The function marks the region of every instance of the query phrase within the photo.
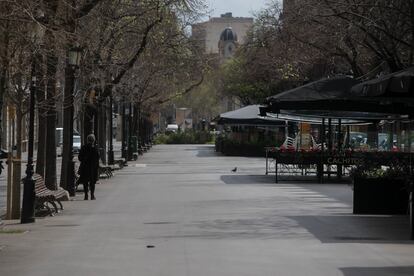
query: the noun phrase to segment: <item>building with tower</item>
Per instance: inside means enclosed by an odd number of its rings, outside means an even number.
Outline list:
[[[238,43],[237,38],[237,34],[233,32],[232,28],[230,27],[226,27],[228,28],[224,29],[220,36],[220,39],[218,43],[219,56],[221,61],[228,59],[233,57],[236,49],[238,45],[236,44]]]
[[[247,31],[252,27],[253,23],[253,18],[247,17],[233,17],[231,12],[220,15],[220,17],[211,17],[208,21],[199,23],[192,25],[192,38],[196,40],[199,44],[201,48],[205,53],[212,54],[219,54],[220,52],[219,45],[221,40],[226,41],[230,39],[236,41],[240,44],[244,43],[246,39]]]
[[[192,25],[192,39],[198,43],[200,50],[204,53],[217,56],[217,66],[218,66],[234,56],[238,46],[243,44],[246,40],[248,31],[253,25],[253,18],[247,17],[233,17],[232,12],[224,13],[219,17],[211,17],[208,21],[199,23]],[[221,101],[221,113],[233,110],[240,107],[240,103],[237,98],[224,96]]]

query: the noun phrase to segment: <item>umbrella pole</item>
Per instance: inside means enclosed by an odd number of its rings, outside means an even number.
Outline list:
[[[413,173],[412,166],[412,156],[411,135],[412,130],[411,125],[411,121],[409,121],[409,134],[408,132],[409,137],[408,142],[409,140],[409,145],[408,145],[410,157],[409,158],[409,168],[410,172],[409,189],[409,204],[410,224],[410,236],[411,240],[414,240],[414,200],[413,196],[414,192]]]
[[[342,120],[340,119],[338,119],[338,128],[337,145],[337,152],[340,153],[342,152],[342,130],[341,132],[342,124]],[[337,177],[339,180],[342,176],[342,165],[338,164],[337,167]]]
[[[390,121],[388,131],[389,140],[388,143],[388,150],[391,151],[392,151],[393,145],[393,132],[394,134],[393,127],[394,129],[393,123],[394,122]]]
[[[332,119],[330,118],[328,118],[328,151],[331,152],[333,147],[332,138]]]
[[[325,146],[325,118],[322,119],[321,132],[320,136],[321,138],[321,151],[320,155],[321,157],[318,165],[317,166],[317,172],[320,184],[321,183],[323,183],[324,169],[323,157],[325,153],[324,154]]]
[[[346,148],[350,148],[350,127],[348,124],[346,128],[347,128],[346,132],[347,130],[346,137],[346,142],[345,146]]]
[[[333,145],[332,124],[332,119],[330,118],[328,118],[328,152],[331,156],[333,149]],[[331,166],[329,165],[327,165],[327,169],[328,179],[330,179],[331,175]]]

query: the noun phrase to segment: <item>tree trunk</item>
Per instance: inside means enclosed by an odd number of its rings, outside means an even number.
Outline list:
[[[2,146],[2,142],[3,130],[2,128],[3,124],[2,120],[4,96],[6,89],[6,70],[5,68],[1,68],[0,73],[0,149]]]
[[[133,158],[133,151],[132,153],[133,148],[131,147],[131,143],[132,137],[134,133],[132,131],[133,124],[132,119],[133,119],[132,112],[133,112],[132,107],[133,106],[132,103],[129,103],[128,111],[129,109],[128,116],[128,124],[127,129],[128,127],[127,141],[128,149],[127,156],[128,160],[132,160]]]
[[[106,132],[107,134],[106,127],[106,114],[105,105],[103,104],[104,100],[100,99],[99,98],[98,109],[98,132],[97,143],[101,160],[104,163],[106,163]]]
[[[131,130],[131,131],[135,137],[139,138],[139,128],[138,130],[139,122],[139,105],[137,104],[134,105],[133,122],[133,126]]]
[[[94,124],[96,112],[93,106],[86,105],[84,111],[85,109],[83,116],[83,135],[82,140],[83,144],[86,144],[87,142],[87,136],[90,134],[94,133],[95,128]]]
[[[140,145],[144,146],[144,133],[143,124],[142,109],[140,104],[138,107],[138,129],[139,141]]]
[[[121,153],[121,157],[127,159],[126,146],[126,118],[125,103],[125,99],[123,99],[122,104],[122,111],[121,130],[121,136],[122,146]]]
[[[93,133],[95,135],[96,141],[95,140],[96,145],[99,145],[96,136],[99,135],[99,107],[97,104],[96,108],[93,109],[93,116],[92,114],[93,121],[92,119],[93,132],[90,133]]]
[[[47,108],[46,131],[46,158],[45,183],[48,188],[53,190],[57,189],[56,162],[56,139],[55,135],[56,129],[56,106],[55,102],[56,90],[56,76],[58,59],[55,55],[55,53],[50,53],[47,59],[47,102],[48,106]]]
[[[53,190],[57,189],[56,162],[56,139],[55,135],[56,129],[56,107],[55,103],[56,89],[56,80],[58,59],[56,50],[58,42],[54,35],[50,30],[46,30],[44,39],[47,52],[46,65],[46,78],[47,82],[46,89],[47,106],[46,117],[45,162],[45,183],[48,188]],[[58,0],[44,0],[45,14],[45,19],[48,23],[55,24],[59,2]]]
[[[4,32],[3,39],[4,39],[3,44],[3,52],[1,53],[3,57],[3,63],[0,69],[0,148],[2,147],[3,143],[2,139],[3,137],[3,128],[2,130],[3,124],[2,120],[3,110],[4,96],[6,92],[7,86],[7,76],[9,64],[8,58],[9,54],[8,49],[9,51],[9,38],[10,36],[8,30],[7,32],[8,23],[6,23],[6,31]]]
[[[38,80],[41,80],[40,83],[36,89],[36,93],[38,118],[37,152],[36,167],[36,173],[42,175],[40,176],[45,177],[45,165],[46,153],[45,149],[46,141],[46,111],[45,107],[46,103],[45,98],[46,97],[45,92],[45,85],[42,70],[39,70],[38,75],[36,76]],[[43,62],[43,60],[39,58],[39,62]]]
[[[44,85],[40,85],[37,88],[36,94],[38,102],[37,105],[38,106],[37,111],[38,124],[37,147],[36,171],[36,173],[40,174],[44,179],[45,175],[45,171],[46,149],[46,119],[45,98],[45,94]]]
[[[63,141],[62,160],[61,171],[60,186],[65,189],[69,191],[70,185],[68,182],[68,177],[69,163],[72,162],[73,128],[73,101],[74,75],[74,70],[70,65],[66,65],[65,72],[65,82],[63,110]]]
[[[14,219],[20,219],[20,209],[21,187],[21,169],[22,147],[22,123],[23,115],[20,108],[16,108],[16,155],[12,162],[13,166],[13,170],[12,199],[12,206],[11,211],[12,209],[11,218]]]
[[[113,143],[113,100],[112,95],[109,96],[108,112],[108,116],[107,114],[109,120],[108,125],[109,125],[108,130],[109,145],[107,146],[109,147],[108,152],[108,164],[111,165],[114,163]]]

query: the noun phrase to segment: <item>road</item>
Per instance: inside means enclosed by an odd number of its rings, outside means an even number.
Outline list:
[[[84,201],[80,193],[73,201],[65,203],[65,210],[56,216],[37,219],[37,223],[29,225],[7,222],[5,229],[12,229],[14,233],[0,234],[0,275],[28,275],[32,276],[59,275],[69,275],[218,276],[270,275],[293,276],[313,275],[317,276],[414,275],[414,243],[408,240],[408,216],[352,216],[352,190],[347,184],[330,184],[298,183],[293,181],[273,184],[273,176],[264,176],[264,159],[258,158],[226,157],[216,155],[211,146],[188,145],[161,145],[155,147],[142,158],[115,174],[113,178],[101,181],[97,188],[97,201]],[[230,172],[236,166],[238,171]]]

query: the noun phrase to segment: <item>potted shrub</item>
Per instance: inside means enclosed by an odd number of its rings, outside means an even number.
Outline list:
[[[353,214],[407,214],[409,193],[407,188],[409,176],[407,169],[403,167],[394,166],[387,169],[383,169],[377,166],[360,166],[354,169],[351,175],[353,179]]]

